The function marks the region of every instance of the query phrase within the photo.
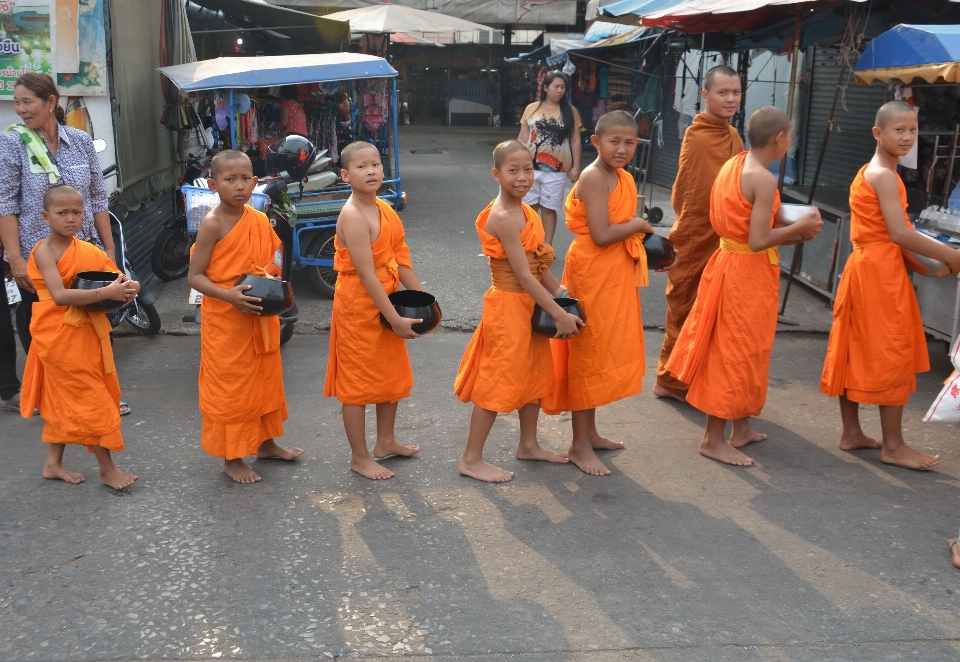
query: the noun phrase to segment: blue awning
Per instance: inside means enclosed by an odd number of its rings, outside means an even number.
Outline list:
[[[916,78],[921,78],[932,84],[940,80],[951,83],[960,83],[960,25],[913,25],[901,24],[873,39],[868,45],[854,68],[854,72],[859,82],[869,84],[876,80],[888,82],[893,78],[909,83]]]
[[[621,0],[619,1],[599,8],[598,13],[603,16],[617,17],[629,14],[640,16],[670,8],[676,5],[681,4],[687,0]]]
[[[352,53],[329,53],[259,57],[227,57],[159,68],[160,72],[169,78],[180,90],[187,91],[234,88],[257,88],[296,84],[370,78],[396,77],[397,73],[385,59],[369,55]]]

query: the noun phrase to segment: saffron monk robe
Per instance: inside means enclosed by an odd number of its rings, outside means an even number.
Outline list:
[[[373,455],[379,459],[394,456],[410,457],[420,450],[418,446],[400,444],[395,437],[395,421],[399,400],[409,396],[413,385],[413,376],[404,340],[420,337],[412,329],[412,325],[423,320],[400,318],[387,296],[398,290],[400,283],[408,290],[424,290],[413,270],[402,224],[394,210],[376,195],[383,182],[383,168],[378,150],[368,142],[354,142],[341,151],[341,178],[351,186],[352,193],[339,215],[336,232],[334,268],[338,273],[332,315],[329,352],[324,395],[341,401],[345,429],[351,448],[350,468],[364,477],[376,480],[392,478],[394,473],[371,457],[365,436],[365,406],[376,404],[377,434]],[[380,321],[381,313],[392,326],[385,328]]]
[[[906,188],[896,172],[898,158],[908,153],[917,139],[917,113],[909,104],[894,101],[880,107],[872,133],[878,145],[873,159],[859,171],[850,188],[851,238],[854,248],[843,271],[834,305],[834,316],[820,388],[824,394],[839,397],[843,429],[839,444],[840,449],[880,448],[880,461],[918,470],[926,470],[939,463],[939,455],[924,454],[907,446],[902,435],[902,412],[916,386],[916,373],[930,370],[929,358],[918,302],[904,262],[902,248],[946,262],[954,274],[960,271],[960,251],[919,236],[908,220]],[[880,441],[865,435],[859,423],[859,404],[879,405],[882,437]]]
[[[637,288],[648,284],[647,261],[642,242],[645,233],[653,233],[653,228],[637,215],[637,193],[633,178],[622,169],[634,156],[638,139],[638,127],[632,116],[624,111],[614,111],[601,116],[591,140],[598,152],[598,158],[585,169],[567,199],[565,207],[567,228],[577,235],[568,250],[562,282],[572,296],[580,300],[587,323],[578,335],[570,339],[551,340],[555,377],[554,391],[542,401],[542,409],[549,414],[572,411],[573,440],[567,455],[583,472],[593,475],[608,475],[610,471],[594,452],[598,449],[612,450],[623,448],[623,444],[600,436],[596,427],[596,408],[640,392],[645,368],[644,345],[640,300]]]
[[[477,216],[476,227],[483,253],[488,256],[492,283],[484,297],[482,318],[463,355],[455,382],[455,393],[462,402],[475,404],[466,448],[458,466],[461,474],[486,482],[507,482],[514,473],[489,464],[483,460],[482,449],[498,414],[519,410],[520,438],[516,454],[517,459],[565,463],[568,456],[540,446],[537,439],[539,400],[553,391],[554,375],[549,339],[532,331],[531,321],[536,303],[556,320],[558,338],[571,338],[584,323],[579,318],[564,311],[552,298],[562,296],[563,290],[549,270],[554,258],[553,247],[544,243],[545,232],[538,214],[521,200],[534,181],[533,160],[526,146],[514,139],[500,143],[494,150],[492,175],[500,187],[500,194]]]
[[[303,453],[302,449],[281,447],[274,439],[283,434],[283,422],[288,416],[284,390],[279,338],[280,324],[277,316],[260,316],[260,299],[245,295],[250,285],[236,286],[236,282],[244,273],[275,278],[282,274],[282,244],[264,214],[247,205],[257,181],[248,155],[234,150],[226,150],[217,154],[211,163],[209,188],[219,194],[220,202],[203,218],[192,253],[188,279],[190,286],[202,293],[201,353],[199,379],[199,402],[202,415],[201,445],[208,454],[224,459],[223,471],[237,483],[253,483],[262,480],[242,459],[254,454],[259,459],[293,460]]]
[[[738,450],[741,446],[767,438],[750,427],[748,417],[759,415],[766,399],[770,355],[775,337],[779,296],[779,244],[813,238],[823,225],[817,212],[807,214],[791,227],[773,229],[775,209],[780,205],[776,179],[767,169],[770,163],[784,157],[791,144],[790,120],[783,111],[769,105],[756,110],[748,120],[747,134],[751,149],[729,160],[721,169],[712,189],[710,221],[721,242],[704,270],[694,307],[684,324],[666,368],[681,381],[690,385],[686,401],[707,414],[706,430],[699,448],[701,455],[729,464],[748,467],[754,461]],[[725,437],[726,420],[734,421],[729,443]]]
[[[97,458],[103,483],[114,489],[128,488],[138,478],[117,469],[110,452],[124,450],[119,411],[120,391],[110,340],[111,325],[102,309],[86,307],[99,301],[112,300],[127,303],[139,292],[139,284],[123,275],[101,249],[74,237],[83,224],[84,211],[82,195],[72,186],[61,184],[50,187],[44,194],[42,216],[50,226],[50,234],[32,250],[26,272],[34,284],[39,300],[34,305],[30,331],[33,340],[27,358],[21,393],[21,415],[30,418],[38,407],[45,422],[41,440],[49,444],[47,456],[42,472],[43,477],[76,484],[84,481],[84,475],[66,469],[62,462],[66,443],[85,445]],[[117,273],[116,281],[96,290],[71,290],[78,273],[84,271],[105,271]]]
[[[685,132],[679,159],[679,168],[671,193],[672,204],[676,212],[676,220],[668,236],[679,254],[677,266],[669,271],[666,293],[667,308],[664,336],[653,393],[659,398],[670,397],[685,403],[688,386],[674,377],[665,368],[687,316],[693,307],[704,268],[719,246],[720,240],[710,222],[710,196],[717,174],[728,160],[743,151],[743,141],[729,121],[739,109],[741,100],[741,83],[736,71],[726,65],[718,65],[706,73],[701,94],[706,110],[695,116],[691,125]]]

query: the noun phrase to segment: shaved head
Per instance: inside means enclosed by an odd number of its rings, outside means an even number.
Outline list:
[[[529,149],[522,143],[514,139],[501,142],[493,149],[494,167],[498,170],[502,167],[507,158],[516,153],[521,151],[529,155]]]
[[[773,106],[764,106],[754,111],[748,120],[746,128],[747,138],[751,149],[765,147],[780,133],[790,134],[791,128],[791,121],[784,111]]]
[[[739,79],[737,72],[731,67],[727,65],[719,65],[708,70],[704,77],[704,89],[709,91],[717,75],[737,78]]]
[[[248,155],[243,152],[238,150],[228,149],[217,153],[212,159],[210,167],[210,177],[215,179],[228,162],[239,161],[245,161],[250,167],[252,173],[252,163]]]
[[[916,117],[917,110],[908,103],[901,101],[890,101],[881,106],[876,115],[875,122],[875,126],[882,129],[898,115],[909,113]]]
[[[44,210],[48,210],[51,204],[65,197],[74,196],[78,198],[82,201],[82,195],[78,189],[68,184],[56,184],[47,189],[44,194],[42,202]]]
[[[341,168],[344,169],[348,169],[350,163],[357,154],[364,150],[374,150],[379,155],[379,150],[371,143],[363,141],[356,141],[344,147],[340,154]]]
[[[637,122],[631,114],[622,110],[614,110],[601,116],[595,127],[594,133],[599,139],[605,133],[616,128],[627,129],[639,134],[639,130]]]

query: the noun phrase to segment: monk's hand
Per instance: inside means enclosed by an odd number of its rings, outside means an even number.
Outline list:
[[[801,217],[794,226],[796,231],[801,237],[803,241],[808,241],[814,238],[821,230],[823,225],[823,221],[818,212],[811,212]]]
[[[568,339],[579,333],[579,328],[586,325],[578,316],[564,312],[562,316],[555,319],[557,329],[557,333],[553,338],[560,339]]]
[[[261,301],[259,298],[245,295],[246,290],[252,289],[252,285],[238,285],[224,291],[224,299],[245,313],[255,315],[259,315],[262,311],[262,307],[258,306]]]
[[[9,260],[11,274],[20,288],[29,292],[36,293],[31,279],[27,274],[27,262],[18,254],[14,255],[10,253]]]
[[[672,269],[677,265],[678,261],[678,255],[679,255],[678,251],[674,250],[673,260],[668,266],[655,270],[658,272],[664,272],[668,271]]]
[[[397,316],[397,319],[391,323],[391,327],[395,334],[401,338],[406,339],[415,339],[421,336],[412,330],[412,325],[420,323],[424,320],[420,319],[406,318]]]
[[[960,250],[954,250],[952,258],[946,262],[950,270],[951,274],[955,275],[960,273]]]

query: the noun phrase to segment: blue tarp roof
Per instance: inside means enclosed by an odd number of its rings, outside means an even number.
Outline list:
[[[924,65],[960,62],[960,25],[913,25],[901,24],[873,39],[868,45],[853,70],[860,71],[901,67],[915,67]]]
[[[350,53],[328,53],[258,57],[227,57],[159,68],[180,90],[187,91],[233,88],[252,88],[354,79],[394,77],[398,74],[385,59],[369,55]]]
[[[621,1],[600,7],[598,11],[600,15],[605,16],[617,17],[629,14],[640,16],[659,11],[664,10],[682,3],[687,0],[619,0]]]

